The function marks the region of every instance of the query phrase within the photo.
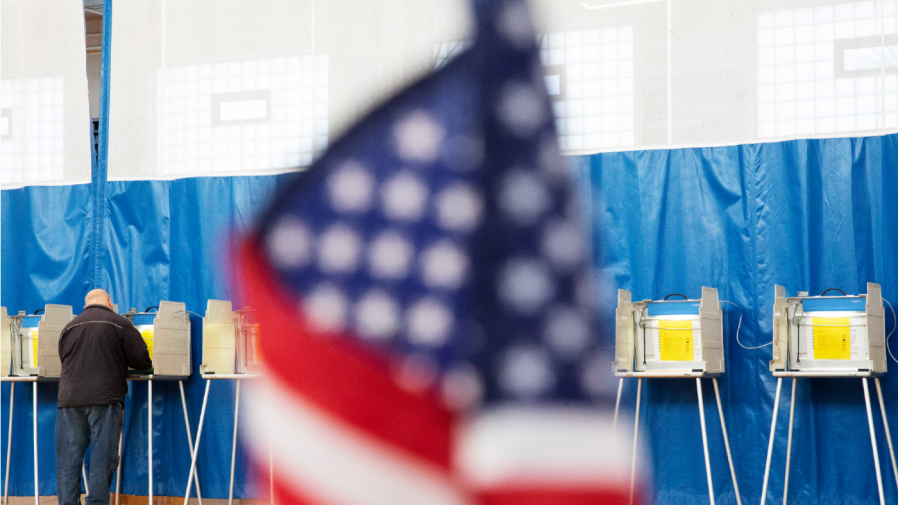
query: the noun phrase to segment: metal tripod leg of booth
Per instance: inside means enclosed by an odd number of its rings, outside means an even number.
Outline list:
[[[619,378],[619,382],[615,407],[612,429],[616,431],[617,420],[618,422],[619,409],[621,401],[622,393],[623,381],[624,381],[623,377]]]
[[[152,463],[152,381],[148,381],[148,424],[149,432],[148,436],[149,460],[149,473],[150,485],[149,496],[152,501],[152,473],[153,475]],[[179,386],[181,394],[182,406],[187,431],[188,445],[191,456],[193,453],[193,445],[189,422],[189,416],[186,405],[186,399],[183,387],[183,382],[179,380]],[[121,488],[122,455],[123,443],[123,433],[121,433],[118,448],[119,463],[117,469],[115,499],[115,505],[119,504]],[[202,504],[202,499],[198,477],[195,484],[200,505]],[[196,468],[192,474],[196,476]]]
[[[35,505],[39,505],[38,457],[38,397],[37,382],[33,381],[33,448],[34,470],[34,501]],[[9,492],[8,488],[9,484],[9,476],[11,456],[11,448],[14,407],[15,382],[10,382],[10,407],[9,426],[5,473],[3,493],[3,505],[7,505]]]
[[[153,505],[153,381],[151,379],[147,381],[148,385],[148,501],[149,505]]]
[[[775,394],[771,428],[768,446],[768,450],[766,460],[761,497],[761,505],[765,505],[768,485],[772,454],[774,444],[777,420],[778,409],[782,383],[782,377],[777,378],[777,384]]]
[[[701,428],[704,457],[709,491],[709,496],[711,505],[715,505],[715,501],[708,446],[706,426],[705,420],[701,382],[701,378],[696,378],[696,381]]]
[[[4,485],[3,496],[3,505],[5,505],[9,499],[9,469],[10,457],[12,454],[12,425],[14,401],[16,394],[16,382],[10,382],[9,397],[9,437],[6,443],[6,481]],[[32,408],[34,447],[34,505],[38,505],[40,490],[37,477],[37,381],[34,380],[32,390],[34,399]]]
[[[233,493],[235,470],[235,463],[237,442],[239,411],[240,389],[241,381],[239,378],[236,382],[235,404],[234,417],[234,424],[231,459],[229,491],[229,499],[228,504],[233,505]]]
[[[5,469],[6,467],[3,500],[3,505],[7,505],[8,501],[8,493],[11,452],[12,431],[13,423],[15,383],[11,381],[10,386],[10,409],[9,420],[8,439],[6,460]]]
[[[34,461],[34,493],[35,491],[34,501],[35,505],[39,505],[39,492],[38,469],[38,399],[38,384],[35,380],[33,383],[33,439]]]
[[[118,446],[118,458],[119,456],[116,480],[115,505],[119,505],[119,499],[121,483],[122,450],[123,438],[123,433],[120,433],[120,440]]]
[[[9,420],[8,439],[6,460],[5,467],[6,468],[5,477],[3,501],[3,505],[6,505],[8,500],[9,473],[10,469],[11,449],[12,432],[13,422],[15,383],[10,383],[10,411]]]
[[[633,444],[633,448],[631,460],[631,477],[629,499],[629,504],[632,505],[634,501],[635,485],[635,479],[637,455],[638,432],[641,394],[642,382],[643,378],[638,378],[635,417]]]
[[[863,378],[863,388],[867,415],[873,453],[877,482],[880,504],[885,505],[884,491],[883,486],[881,470],[876,439],[872,413],[871,402],[869,391],[868,380],[867,378]]]
[[[185,496],[184,505],[188,505],[190,490],[195,472],[196,468],[197,456],[200,444],[204,421],[207,405],[209,392],[211,381],[207,379],[201,410],[196,441],[193,450],[191,458],[191,464]]]
[[[789,481],[790,471],[791,452],[794,417],[795,400],[797,385],[797,377],[792,377],[792,387],[788,433],[787,440],[786,461],[784,482],[783,501],[783,505],[786,505],[787,501]]]
[[[726,428],[723,411],[722,404],[720,397],[718,383],[716,378],[712,378],[722,430],[730,471],[733,482],[737,505],[742,505],[739,487],[736,476]]]
[[[885,407],[882,394],[880,382],[879,378],[874,378],[880,407],[884,425],[885,433],[889,450],[893,471],[895,476],[896,484],[898,484],[898,465],[896,465],[896,460],[888,421]]]
[[[189,454],[193,455],[193,446],[192,435],[190,427],[189,416],[186,403],[186,397],[183,385],[183,381],[178,381],[181,397],[182,407],[184,415],[185,424],[187,435]],[[202,505],[202,499],[199,480],[198,477],[198,469],[195,468],[193,473],[198,500],[199,505]]]

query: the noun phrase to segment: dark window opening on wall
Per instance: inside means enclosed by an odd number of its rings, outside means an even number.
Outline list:
[[[92,122],[93,141],[94,145],[94,153],[99,153],[98,148],[99,126],[99,120],[95,118]]]

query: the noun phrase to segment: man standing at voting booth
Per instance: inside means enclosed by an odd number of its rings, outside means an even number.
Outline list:
[[[117,446],[123,423],[124,400],[127,392],[126,374],[129,367],[140,370],[152,368],[152,363],[147,346],[137,329],[125,318],[115,313],[110,295],[104,290],[96,289],[89,292],[85,300],[85,311],[66,325],[59,340],[59,353],[61,365],[56,433],[58,505],[80,505],[80,483],[82,464],[88,445],[92,444],[87,504],[108,505],[112,479],[118,464]]]

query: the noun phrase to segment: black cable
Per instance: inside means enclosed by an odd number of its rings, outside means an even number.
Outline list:
[[[44,310],[42,307],[41,309],[37,309],[33,314],[33,315],[37,315],[42,312],[44,312]]]
[[[843,296],[848,296],[847,293],[840,289],[836,288],[830,288],[826,290],[819,296],[825,296],[826,294],[827,293],[831,291],[836,291],[840,292]]]
[[[157,313],[159,309],[159,307],[157,306],[151,306],[147,308],[146,307],[145,312],[149,312],[152,309],[156,309]]]
[[[688,300],[688,296],[687,298],[685,295],[677,293],[672,293],[665,296],[663,300],[666,301],[669,297],[674,296],[679,296],[683,298],[684,300]]]

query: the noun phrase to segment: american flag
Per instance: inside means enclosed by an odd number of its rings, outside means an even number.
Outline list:
[[[572,504],[623,503],[628,501],[630,470],[625,440],[612,432],[610,409],[597,398],[612,377],[591,329],[588,307],[587,249],[569,173],[561,157],[530,16],[522,0],[476,1],[477,35],[472,47],[439,71],[402,92],[346,133],[316,164],[277,195],[254,236],[241,249],[239,267],[242,293],[259,311],[266,378],[253,394],[251,413],[259,459],[266,462],[271,441],[275,502],[338,505]]]

